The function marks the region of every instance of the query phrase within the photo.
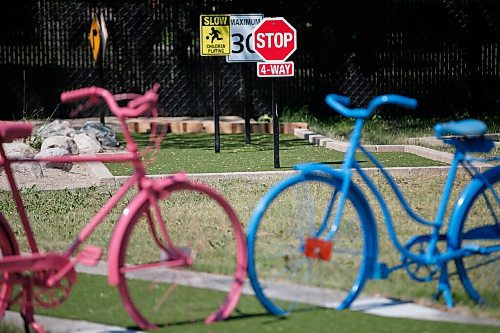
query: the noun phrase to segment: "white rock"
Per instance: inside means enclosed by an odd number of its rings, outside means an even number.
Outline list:
[[[68,136],[74,136],[75,132],[75,129],[71,127],[70,123],[67,121],[57,119],[52,122],[48,124],[41,126],[37,131],[37,136],[44,140],[49,137],[57,135]]]
[[[73,138],[78,148],[80,154],[93,154],[101,152],[102,148],[100,143],[95,139],[87,135],[87,134],[82,133],[80,134],[76,134]]]
[[[79,129],[84,132],[90,136],[96,139],[104,146],[111,147],[115,147],[119,145],[116,138],[116,132],[112,129],[96,121],[88,121]]]
[[[34,157],[37,158],[45,158],[50,157],[65,156],[70,155],[70,151],[69,153],[68,150],[57,147],[53,147],[55,148],[49,148],[39,153]],[[47,168],[59,169],[69,172],[72,168],[73,164],[68,162],[69,163],[53,162],[41,162],[42,165]]]
[[[70,153],[71,155],[75,155],[79,154],[78,147],[73,138],[67,136],[58,135],[49,137],[43,141],[41,147],[40,151],[42,152],[48,149],[53,148],[59,148],[64,149]]]
[[[23,159],[29,159],[34,158],[35,150],[26,144],[21,142],[14,142],[12,143],[4,143],[3,147],[6,154],[8,158]],[[13,163],[12,168],[15,173],[28,173],[38,178],[43,177],[43,172],[41,167],[38,162],[25,162],[20,163]]]

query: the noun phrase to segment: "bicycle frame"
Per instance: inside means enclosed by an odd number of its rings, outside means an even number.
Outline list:
[[[7,158],[2,145],[0,145],[0,167],[6,168],[5,169],[11,191],[27,240],[30,249],[33,254],[39,253],[38,246],[32,230],[29,221],[24,205],[11,168],[12,163],[47,162],[66,163],[97,162],[131,162],[134,168],[134,173],[113,195],[100,210],[96,213],[85,227],[81,230],[76,238],[64,253],[63,256],[68,259],[75,254],[81,244],[85,242],[111,211],[129,191],[134,185],[138,185],[139,192],[147,192],[148,196],[151,189],[151,182],[147,180],[145,167],[141,160],[141,155],[135,142],[125,122],[125,117],[119,117],[123,133],[126,143],[126,152],[119,154],[109,154],[105,153],[93,155],[73,155],[42,158],[31,158],[25,159]],[[11,271],[11,265],[5,261],[0,261],[0,270],[5,271]],[[160,223],[160,230],[167,243],[171,243],[163,223]],[[164,246],[156,239],[159,246],[167,251],[171,251]],[[157,205],[155,199],[150,202],[155,206]],[[64,272],[57,275],[62,277]]]
[[[413,209],[391,175],[370,151],[361,145],[360,140],[365,119],[369,119],[379,106],[390,104],[415,109],[418,101],[408,97],[390,94],[373,97],[366,108],[351,108],[349,97],[329,93],[325,98],[326,104],[343,116],[355,119],[341,167],[337,169],[322,163],[299,164],[293,168],[299,173],[279,182],[262,197],[251,216],[248,232],[249,260],[249,277],[259,301],[269,312],[280,316],[290,313],[296,303],[309,303],[323,292],[312,292],[318,288],[335,289],[335,295],[324,296],[336,300],[322,300],[323,304],[331,305],[340,310],[349,307],[362,290],[367,280],[387,278],[394,270],[405,269],[410,278],[418,282],[437,281],[437,297],[442,295],[448,307],[454,307],[448,265],[455,263],[456,273],[471,299],[480,303],[482,294],[474,285],[477,275],[467,275],[469,268],[476,267],[476,259],[481,258],[487,270],[498,257],[491,258],[487,256],[500,250],[497,211],[499,195],[494,187],[500,182],[500,167],[495,166],[484,172],[473,165],[474,161],[485,162],[499,158],[478,159],[467,156],[467,152],[490,152],[494,145],[493,141],[484,138],[488,128],[483,121],[471,119],[435,124],[434,129],[436,137],[455,147],[455,153],[442,189],[435,215],[427,220]],[[380,188],[354,158],[358,149],[382,174],[406,214],[417,223],[428,228],[428,232],[410,236],[408,240],[399,239],[388,204]],[[379,240],[376,219],[366,195],[371,192],[378,203],[398,262],[387,264],[379,260]],[[448,208],[458,171],[462,167],[472,178],[464,188],[452,207]],[[282,219],[273,219],[273,215],[289,209],[283,216],[288,233],[280,231],[276,242],[271,236],[275,226]],[[289,284],[297,288],[298,297],[291,299],[277,298],[275,292]],[[484,209],[488,209],[493,217],[493,224],[483,223]],[[289,202],[294,191],[298,192],[294,208]],[[451,211],[447,230],[443,230],[448,209]],[[267,260],[272,245],[275,263]],[[363,182],[368,188],[364,194],[358,185]],[[496,268],[487,277],[489,282],[495,276]],[[290,238],[298,242],[289,248]],[[472,215],[472,228],[466,223]],[[358,174],[360,178],[354,179],[353,174]],[[259,258],[255,252],[263,252]],[[327,276],[329,269],[332,277]]]
[[[156,319],[150,317],[150,313],[142,308],[144,296],[141,292],[139,301],[129,281],[137,272],[157,273],[157,268],[196,267],[194,261],[201,248],[197,247],[193,252],[189,246],[175,246],[169,230],[172,225],[167,226],[168,211],[162,211],[161,203],[171,198],[173,193],[190,193],[205,196],[218,210],[223,219],[216,220],[227,224],[231,228],[233,239],[231,247],[235,248],[236,261],[229,290],[215,311],[209,303],[210,311],[204,322],[209,323],[227,318],[236,306],[242,292],[247,263],[247,255],[244,237],[238,217],[226,199],[209,186],[190,180],[185,173],[177,173],[162,179],[147,179],[144,155],[151,148],[159,148],[165,131],[156,136],[159,122],[153,122],[147,147],[140,152],[125,122],[127,118],[136,117],[151,109],[154,119],[158,116],[155,107],[158,100],[159,84],[154,84],[152,88],[142,95],[131,94],[113,95],[108,90],[98,87],[89,87],[61,93],[62,103],[76,102],[86,99],[85,107],[104,101],[115,116],[119,119],[126,142],[126,152],[122,154],[99,154],[83,156],[66,156],[22,159],[8,158],[1,144],[5,141],[28,138],[33,130],[31,125],[18,122],[1,122],[0,127],[0,167],[4,167],[13,198],[26,236],[31,254],[21,254],[9,221],[0,213],[0,243],[3,255],[0,261],[0,271],[3,277],[0,293],[0,317],[13,303],[19,303],[26,330],[30,327],[39,332],[45,332],[34,318],[35,306],[54,307],[65,301],[69,295],[73,284],[77,282],[76,263],[94,267],[101,258],[102,249],[88,244],[82,250],[78,249],[92,234],[135,184],[137,191],[122,212],[108,243],[107,270],[108,285],[117,287],[124,307],[131,319],[142,328],[152,329],[157,328]],[[11,167],[12,163],[47,162],[66,163],[95,162],[128,162],[133,165],[134,173],[112,196],[81,230],[66,250],[40,253]],[[176,288],[177,278],[164,280],[171,284],[160,299],[156,300],[158,280],[151,276],[155,288],[148,288],[153,296],[145,297],[155,309],[161,308],[170,295],[182,293],[182,288]],[[135,243],[132,235],[138,224],[150,234],[150,239],[145,241],[141,238]],[[142,258],[143,242],[154,247],[144,261],[134,262],[129,253]],[[129,99],[126,106],[120,107],[116,99]],[[191,305],[199,308],[200,303],[188,302],[187,307]],[[225,247],[219,251],[226,255]]]
[[[330,241],[334,238],[339,226],[345,201],[347,197],[347,193],[352,180],[352,169],[356,170],[375,197],[382,211],[384,219],[391,241],[398,251],[405,257],[422,264],[431,265],[435,264],[440,265],[450,260],[472,253],[470,249],[462,248],[454,251],[448,250],[441,254],[436,254],[436,245],[443,237],[440,233],[444,220],[457,170],[462,165],[471,176],[481,175],[471,162],[476,159],[469,158],[459,150],[456,151],[444,185],[436,215],[433,221],[429,221],[423,218],[412,209],[399,187],[388,172],[372,153],[360,144],[361,131],[364,123],[363,119],[357,118],[350,139],[349,146],[347,150],[340,170],[334,170],[343,178],[339,203],[332,224],[324,240]],[[380,171],[393,190],[408,216],[418,223],[433,228],[430,238],[429,246],[425,254],[419,255],[408,250],[398,239],[387,203],[377,187],[355,159],[355,152],[359,149]],[[330,218],[333,209],[336,193],[334,193],[318,235],[322,233]],[[391,269],[391,271],[404,267],[399,265]]]

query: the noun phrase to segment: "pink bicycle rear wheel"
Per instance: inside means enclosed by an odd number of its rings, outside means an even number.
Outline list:
[[[0,214],[0,256],[1,258],[14,255],[19,255],[18,245],[14,235],[2,214]],[[13,286],[8,282],[9,277],[9,273],[4,273],[1,275],[0,292],[0,318],[2,318],[6,309],[10,306],[12,291]]]
[[[195,182],[184,181],[169,184],[159,191],[157,201],[161,216],[161,220],[156,215],[154,205],[146,195],[138,195],[129,205],[128,215],[120,221],[113,239],[119,249],[116,261],[110,259],[118,273],[119,279],[118,288],[126,310],[135,322],[144,328],[151,329],[176,324],[203,321],[207,323],[227,318],[236,306],[241,294],[246,273],[247,258],[245,236],[237,216],[227,201],[213,189],[203,184]],[[170,239],[165,239],[159,227],[162,218]],[[192,262],[179,265],[179,253],[182,258]]]

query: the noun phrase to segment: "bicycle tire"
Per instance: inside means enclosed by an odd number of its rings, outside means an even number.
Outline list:
[[[350,188],[344,212],[349,219],[357,216],[357,219],[342,221],[333,240],[334,244],[331,261],[313,259],[303,256],[304,241],[307,237],[322,238],[326,233],[326,227],[315,217],[324,215],[326,205],[331,199],[331,193],[341,188],[342,181],[339,177],[304,172],[279,182],[260,200],[251,217],[247,234],[247,242],[249,261],[249,277],[253,288],[261,304],[272,314],[282,316],[297,311],[319,306],[333,307],[337,309],[347,308],[362,290],[366,281],[371,275],[377,255],[377,238],[373,215],[361,191],[353,183]],[[297,199],[298,209],[293,208],[294,195],[298,195]],[[348,257],[353,254],[354,261]],[[303,200],[305,195],[310,200]],[[357,249],[350,249],[351,245]]]
[[[2,214],[0,214],[0,243],[1,257],[16,255],[20,254],[17,243],[16,239],[6,220]],[[10,282],[5,282],[9,280],[9,273],[2,273],[2,280],[0,288],[0,318],[3,318],[5,312],[10,305],[13,286]]]
[[[457,199],[456,214],[452,215],[450,229],[450,242],[449,246],[453,249],[459,249],[465,246],[475,245],[485,249],[492,246],[500,246],[500,203],[497,199],[500,195],[500,165],[487,171],[483,175],[493,187],[496,194],[496,199],[485,183],[479,178],[475,179],[468,190],[464,189],[464,197]],[[477,303],[481,303],[496,308],[500,307],[500,250],[487,254],[480,253],[456,259],[455,264],[460,281],[468,296]]]
[[[201,183],[200,182],[174,182],[158,191],[158,199],[171,241],[180,251],[188,251],[193,261],[192,265],[175,268],[147,268],[139,265],[160,261],[165,262],[167,255],[155,242],[152,232],[149,228],[147,214],[151,207],[151,202],[147,196],[137,196],[131,207],[140,207],[135,211],[129,213],[129,217],[120,222],[112,238],[117,241],[116,261],[113,265],[119,276],[118,288],[125,308],[134,321],[143,328],[152,329],[177,323],[200,321],[204,319],[205,323],[222,320],[228,317],[237,304],[241,294],[246,273],[247,258],[245,236],[237,216],[227,201],[213,189]],[[137,271],[129,272],[131,265],[136,269],[143,267],[142,277],[138,275]],[[148,287],[144,286],[144,279],[150,278],[157,281],[147,281]],[[208,287],[208,281],[214,283]],[[147,239],[144,243],[144,233]]]

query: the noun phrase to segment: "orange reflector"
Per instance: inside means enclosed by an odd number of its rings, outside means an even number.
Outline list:
[[[326,261],[330,261],[332,249],[333,244],[332,242],[316,238],[307,238],[304,251],[305,256],[309,258],[318,259]]]

